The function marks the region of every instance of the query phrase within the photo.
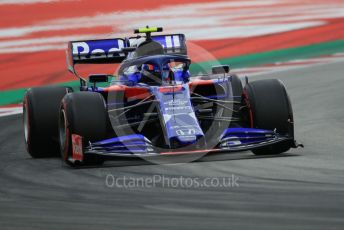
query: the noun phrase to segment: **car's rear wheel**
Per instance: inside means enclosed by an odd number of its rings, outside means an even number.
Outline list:
[[[106,105],[103,96],[98,93],[88,92],[77,92],[75,93],[67,94],[63,99],[61,104],[59,122],[59,134],[61,154],[63,161],[69,165],[73,166],[84,165],[97,165],[102,164],[104,160],[100,157],[96,156],[89,156],[85,155],[82,160],[77,160],[73,159],[73,153],[72,134],[77,135],[82,137],[82,141],[84,144],[105,139],[107,136],[107,115]]]
[[[72,90],[70,88],[61,86],[50,86],[48,87],[32,88],[27,90],[23,99],[23,115],[24,137],[27,152],[34,158],[58,156],[59,151],[58,136],[58,121],[59,107],[63,96]]]
[[[262,129],[273,130],[280,134],[285,135],[293,139],[294,138],[293,121],[293,113],[289,97],[285,88],[282,82],[276,79],[269,79],[267,80],[261,80],[248,83],[245,87],[244,94],[249,105],[249,114],[251,122],[251,126]],[[283,153],[289,150],[292,145],[292,140],[252,150],[253,153],[257,155],[267,155]]]

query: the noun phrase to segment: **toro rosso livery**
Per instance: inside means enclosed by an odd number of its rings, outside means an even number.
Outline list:
[[[167,155],[189,155],[203,153],[226,153],[249,150],[258,155],[277,154],[285,152],[297,145],[294,139],[293,114],[289,98],[283,84],[275,79],[246,82],[244,87],[237,76],[229,72],[229,67],[225,65],[213,66],[209,74],[198,74],[191,76],[189,69],[192,62],[187,55],[187,49],[184,34],[152,35],[153,32],[161,32],[163,28],[148,27],[135,30],[136,37],[70,42],[67,51],[67,59],[68,69],[80,79],[80,90],[74,90],[70,87],[54,86],[28,89],[23,100],[24,113],[23,119],[27,151],[33,158],[53,156],[60,153],[64,162],[72,166],[101,164],[105,160],[118,159],[118,157],[163,157]],[[76,64],[103,64],[105,63],[121,63],[115,77],[104,74],[92,74],[86,79],[80,76],[74,68]],[[112,78],[111,84],[104,87],[99,86],[109,81]]]

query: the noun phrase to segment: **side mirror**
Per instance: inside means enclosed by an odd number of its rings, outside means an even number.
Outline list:
[[[89,82],[91,83],[95,83],[93,84],[100,82],[108,82],[108,75],[106,74],[94,74],[89,76]]]
[[[213,66],[212,69],[212,74],[222,74],[229,73],[230,70],[229,65],[220,65],[216,66]]]

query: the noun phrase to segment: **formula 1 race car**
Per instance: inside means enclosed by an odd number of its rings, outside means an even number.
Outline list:
[[[134,37],[70,42],[67,51],[67,59],[68,69],[80,79],[80,91],[74,93],[71,87],[53,86],[29,89],[24,96],[23,105],[24,111],[23,118],[26,148],[29,154],[35,158],[54,156],[60,153],[64,162],[72,166],[101,164],[105,160],[118,159],[118,157],[140,157],[147,158],[204,153],[226,153],[250,150],[257,155],[280,154],[298,146],[294,138],[293,113],[289,98],[285,88],[281,81],[274,79],[248,82],[243,86],[238,76],[231,74],[227,65],[213,66],[209,74],[191,76],[189,69],[191,61],[188,57],[184,34],[152,35],[153,32],[161,32],[162,28],[148,27],[135,30],[135,34],[145,34]],[[87,80],[78,75],[75,69],[75,64],[91,64],[112,63],[121,63],[116,76],[109,86],[100,88],[99,83],[108,82],[109,74],[91,74]]]

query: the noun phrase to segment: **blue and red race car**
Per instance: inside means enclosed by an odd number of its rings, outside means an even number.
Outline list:
[[[134,37],[70,42],[67,51],[67,59],[68,69],[80,79],[80,91],[74,92],[71,87],[53,86],[29,89],[23,99],[25,141],[28,153],[34,158],[47,157],[61,154],[63,161],[72,166],[102,164],[104,160],[138,157],[146,158],[163,157],[169,155],[189,155],[211,153],[226,153],[250,150],[256,155],[280,154],[298,146],[294,138],[293,112],[288,95],[284,86],[279,80],[274,79],[249,82],[243,87],[240,79],[229,71],[229,66],[223,65],[213,66],[209,74],[191,76],[189,69],[192,62],[187,55],[187,49],[184,34],[152,35],[153,32],[162,32],[162,28],[148,27],[135,30],[136,34],[145,34]],[[75,69],[75,64],[113,63],[121,63],[115,78],[108,87],[100,87],[99,82],[108,82],[109,76],[105,74],[94,74],[89,76],[87,80],[78,75]]]

